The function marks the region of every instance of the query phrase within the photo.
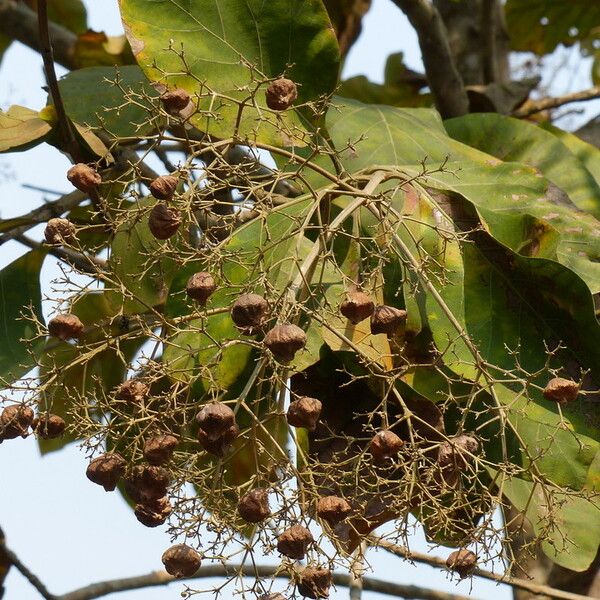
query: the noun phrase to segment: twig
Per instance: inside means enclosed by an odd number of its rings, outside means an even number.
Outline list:
[[[473,572],[474,576],[490,580],[516,588],[526,590],[535,594],[557,599],[562,600],[589,600],[588,596],[581,595],[565,591],[524,579],[516,578],[509,575],[501,575],[477,568]],[[374,536],[369,536],[369,543],[374,547],[379,547],[384,549],[395,555],[415,562],[446,569],[446,563],[443,558],[431,556],[426,554],[411,551],[403,547],[378,537]]]
[[[572,93],[562,96],[545,98],[538,101],[532,102],[521,108],[513,112],[512,116],[519,118],[523,118],[542,111],[559,107],[569,103],[587,101],[600,98],[600,86],[595,86],[590,89]]]
[[[65,149],[76,163],[81,161],[81,151],[73,132],[70,121],[67,116],[58,85],[54,64],[54,55],[50,38],[49,27],[47,12],[47,0],[38,0],[37,5],[39,34],[43,63],[50,94],[57,114],[58,123],[61,130]]]
[[[428,82],[434,97],[436,106],[443,118],[448,118],[460,116],[467,114],[469,110],[468,99],[464,84],[453,59],[449,44],[447,31],[440,14],[435,6],[427,0],[393,0],[396,5],[405,13],[417,33]]]
[[[70,248],[46,246],[22,234],[15,236],[15,240],[32,249],[42,249],[85,274],[93,276],[98,276],[100,272],[108,270],[106,261],[77,251]]]
[[[149,587],[161,586],[178,581],[163,570],[140,576],[99,582],[62,595],[51,600],[93,600],[113,593]],[[476,600],[473,598],[439,591],[412,585],[403,585],[372,578],[363,578],[363,589],[397,597],[418,600]],[[254,577],[263,577],[288,578],[287,573],[279,571],[278,567],[254,565],[250,568],[239,565],[231,564],[226,567],[222,565],[212,565],[201,567],[191,579],[228,576],[234,573]],[[342,573],[333,573],[333,583],[338,586],[349,587],[350,583],[350,576]]]
[[[39,36],[37,16],[35,12],[29,8],[24,3],[11,0],[0,0],[0,32],[12,39],[16,40],[37,51],[41,51],[41,41]],[[52,44],[56,61],[63,66],[70,69],[74,67],[74,52],[77,41],[77,36],[65,28],[54,23],[50,22],[48,26],[50,39]]]
[[[4,537],[0,535],[0,549],[3,554],[8,560],[29,582],[45,600],[57,600],[57,596],[49,592],[46,587],[37,576],[28,569],[21,561],[16,554],[5,545]]]
[[[355,558],[352,565],[350,573],[349,600],[361,600],[363,587],[363,580],[365,556],[367,551],[368,546],[366,541],[363,541],[356,550]]]
[[[73,192],[66,194],[55,200],[48,202],[24,215],[10,219],[15,222],[15,226],[0,236],[0,245],[12,239],[36,225],[45,222],[54,217],[58,217],[76,207],[89,197],[78,189]]]

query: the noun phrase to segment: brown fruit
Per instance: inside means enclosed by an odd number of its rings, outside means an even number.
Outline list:
[[[178,440],[175,436],[168,434],[164,435],[160,435],[150,438],[145,442],[143,451],[144,457],[151,465],[161,465],[167,462],[171,459],[174,450],[178,444]]]
[[[84,326],[80,319],[76,315],[70,314],[63,314],[52,318],[48,323],[48,329],[49,335],[65,341],[73,338],[78,339],[83,332]]]
[[[468,576],[475,568],[477,564],[477,556],[472,552],[466,549],[462,549],[453,552],[449,555],[446,561],[446,564],[449,569],[458,573],[461,578]]]
[[[577,383],[571,380],[559,377],[557,377],[550,380],[547,384],[543,392],[544,397],[549,400],[554,401],[562,405],[567,404],[576,400],[579,392],[579,387]]]
[[[213,403],[204,407],[196,416],[196,420],[200,426],[198,433],[199,442],[206,451],[217,456],[222,456],[230,445],[237,437],[239,433],[239,428],[235,420],[235,416],[232,410],[226,405],[222,403]]]
[[[292,324],[280,324],[271,329],[266,335],[264,339],[264,344],[273,354],[276,359],[283,363],[288,363],[293,359],[297,351],[304,348],[307,339],[304,331],[297,326]]]
[[[12,405],[4,408],[0,416],[0,439],[14,439],[20,436],[24,438],[28,436],[28,431],[34,420],[35,415],[32,409],[26,406],[20,405]]]
[[[44,233],[45,239],[48,244],[55,245],[72,244],[76,239],[76,226],[67,219],[61,218],[51,218],[47,224]]]
[[[302,397],[290,403],[286,417],[289,424],[295,427],[303,427],[310,431],[314,431],[318,422],[322,408],[322,404],[318,399],[309,397]]]
[[[165,92],[159,97],[165,109],[170,113],[176,113],[186,108],[190,101],[190,95],[183,89],[177,88],[173,90]]]
[[[150,390],[148,385],[139,379],[134,378],[126,381],[119,385],[116,391],[116,397],[131,404],[136,405],[142,404],[143,402],[148,396]]]
[[[297,85],[292,81],[285,78],[280,78],[270,83],[265,92],[266,98],[266,103],[269,108],[273,110],[282,111],[290,107],[297,98]]]
[[[331,571],[325,568],[315,567],[307,567],[302,571],[300,581],[298,585],[298,590],[301,595],[312,599],[329,598],[329,591],[332,581],[332,576]]]
[[[321,518],[328,522],[331,527],[335,527],[340,522],[344,520],[352,511],[350,504],[345,499],[335,496],[325,496],[327,497],[320,498],[317,505],[317,515]]]
[[[178,230],[181,224],[182,220],[178,211],[168,207],[163,203],[158,203],[153,208],[150,213],[148,224],[151,232],[154,237],[161,240],[165,240],[173,236]]]
[[[105,453],[92,460],[88,466],[86,471],[86,475],[89,480],[104,487],[105,491],[113,491],[125,470],[126,464],[125,460],[118,453]]]
[[[269,503],[267,490],[263,488],[255,488],[240,498],[237,507],[238,514],[246,521],[250,523],[257,523],[269,517],[271,513]]]
[[[46,413],[47,414],[40,415],[35,425],[35,429],[38,436],[43,439],[54,439],[63,435],[66,425],[64,419],[58,415]]]
[[[440,444],[438,451],[437,463],[441,470],[441,476],[444,482],[451,487],[455,487],[458,483],[460,478],[460,473],[466,469],[470,463],[474,460],[472,455],[477,453],[479,449],[479,440],[472,434],[466,433],[454,437]]]
[[[407,316],[407,311],[390,306],[384,305],[380,305],[375,308],[371,318],[371,323],[370,328],[373,335],[384,333],[390,336],[394,335],[406,320]]]
[[[314,539],[310,531],[305,527],[296,524],[284,531],[277,539],[277,550],[282,554],[293,559],[300,560],[305,557],[309,545],[313,543]]]
[[[201,565],[201,556],[196,550],[185,544],[179,544],[171,547],[164,552],[162,556],[162,561],[168,573],[177,578],[190,577],[194,575]]]
[[[137,504],[134,510],[135,515],[139,522],[148,527],[156,527],[165,523],[172,511],[172,507],[167,496],[154,501]]]
[[[388,430],[384,430],[377,433],[372,439],[370,443],[370,450],[374,461],[379,463],[394,459],[405,443],[394,433]]]
[[[355,291],[348,294],[347,298],[340,306],[340,313],[355,325],[368,318],[374,313],[374,303],[368,295],[359,291]]]
[[[72,184],[76,188],[86,193],[90,193],[95,190],[97,186],[101,184],[102,180],[100,174],[93,168],[83,163],[78,163],[70,168],[67,173],[67,178]]]
[[[212,275],[207,272],[198,272],[191,276],[188,280],[186,288],[187,295],[201,304],[204,305],[209,297],[210,297],[217,288],[216,283]]]
[[[146,504],[154,502],[165,496],[170,482],[169,473],[163,468],[159,466],[140,465],[133,468],[125,480],[125,489],[127,493],[134,502],[142,504]]]
[[[231,308],[231,317],[235,325],[246,335],[252,335],[262,327],[268,316],[269,312],[269,305],[265,298],[257,294],[251,293],[241,295],[233,304]]]
[[[156,198],[162,200],[171,200],[177,188],[178,181],[177,177],[169,175],[161,176],[154,179],[150,184],[149,188],[152,195]]]

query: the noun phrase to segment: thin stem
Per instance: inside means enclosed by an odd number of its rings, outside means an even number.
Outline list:
[[[569,103],[587,101],[600,98],[600,86],[595,86],[590,89],[572,93],[563,96],[546,98],[538,101],[527,103],[524,107],[513,112],[512,116],[519,118],[523,118],[542,111],[560,107]]]

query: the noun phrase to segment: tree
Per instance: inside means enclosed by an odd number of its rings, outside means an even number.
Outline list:
[[[600,11],[587,2],[394,0],[418,33],[426,74],[409,72],[398,55],[390,56],[384,86],[360,78],[339,82],[340,61],[357,36],[369,2],[275,0],[239,3],[119,1],[127,39],[86,31],[85,10],[79,0],[0,1],[0,33],[41,51],[49,90],[48,105],[40,110],[16,105],[0,115],[0,152],[17,152],[44,142],[69,155],[74,165],[66,175],[76,190],[15,219],[0,220],[0,243],[16,239],[32,250],[0,272],[4,343],[0,349],[0,374],[5,391],[0,434],[7,447],[18,437],[35,437],[45,453],[77,440],[89,451],[88,479],[127,496],[140,523],[155,527],[169,519],[178,542],[161,557],[168,572],[97,584],[59,597],[80,600],[170,580],[220,575],[248,597],[269,596],[273,579],[287,580],[286,595],[326,597],[332,581],[359,599],[363,588],[403,597],[452,599],[458,596],[362,577],[371,547],[450,569],[459,577],[475,575],[510,582],[517,597],[596,598],[600,534],[598,385],[600,376],[600,327],[597,318],[600,194],[600,151],[552,124],[555,107],[600,96],[598,87],[557,98],[531,99],[539,80],[511,81],[510,49],[546,54],[577,41],[582,52],[596,55]],[[48,323],[42,319],[39,270],[47,253],[62,261],[69,291]],[[410,552],[406,523],[410,514],[421,522],[431,540],[457,549],[442,558]],[[56,599],[2,541],[3,568],[18,568],[45,598]],[[494,539],[501,539],[507,574],[500,576],[476,568],[490,555]],[[278,569],[259,564],[263,552],[282,557]],[[40,222],[46,224],[42,243],[25,233]],[[505,516],[501,531],[490,520],[498,509]],[[55,61],[71,71],[58,81]],[[386,523],[394,532],[381,537],[375,532]]]

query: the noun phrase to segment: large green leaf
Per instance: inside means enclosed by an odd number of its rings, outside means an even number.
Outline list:
[[[8,152],[23,151],[28,149],[43,142],[45,138],[52,128],[50,124],[40,117],[39,112],[21,106],[13,105],[6,112],[0,111],[0,152]]]
[[[152,99],[157,97],[157,92],[150,86],[142,72],[137,66],[123,66],[118,68],[104,67],[90,67],[70,72],[58,82],[68,116],[74,121],[95,128],[100,128],[110,135],[117,137],[140,137],[151,133],[159,128],[161,124],[157,119],[152,108]]]
[[[221,137],[232,136],[238,113],[238,102],[248,99],[257,85],[256,81],[285,74],[299,85],[298,103],[319,99],[321,95],[331,93],[336,85],[339,65],[339,53],[335,34],[321,0],[274,0],[267,2],[256,0],[232,0],[225,3],[214,0],[199,0],[155,2],[150,0],[120,0],[121,13],[129,40],[138,62],[150,80],[164,85],[182,87],[192,93],[202,93],[199,110],[190,121],[200,129]],[[292,110],[277,116],[265,112],[264,85],[244,109],[239,130],[240,135],[280,144],[288,138],[298,138],[292,128],[302,126],[300,120]],[[206,110],[219,113],[221,120],[207,119]],[[207,89],[223,96],[219,98],[206,98]],[[183,48],[185,64],[178,54]]]
[[[28,372],[35,364],[35,355],[41,345],[36,343],[32,349],[27,346],[26,340],[34,338],[37,329],[27,317],[35,316],[39,321],[43,321],[41,310],[40,270],[45,256],[45,251],[37,250],[29,252],[0,271],[0,304],[1,308],[0,331],[1,344],[0,349],[0,385],[10,384]]]
[[[600,186],[586,167],[562,142],[549,132],[532,123],[497,114],[471,114],[463,117],[448,120],[444,124],[451,137],[507,162],[519,162],[536,167],[549,180],[565,192],[577,207],[600,218]]]
[[[523,51],[530,51],[542,55],[552,52],[560,43],[569,46],[586,37],[600,22],[600,3],[584,0],[507,0],[505,9],[507,25],[513,49]]]

